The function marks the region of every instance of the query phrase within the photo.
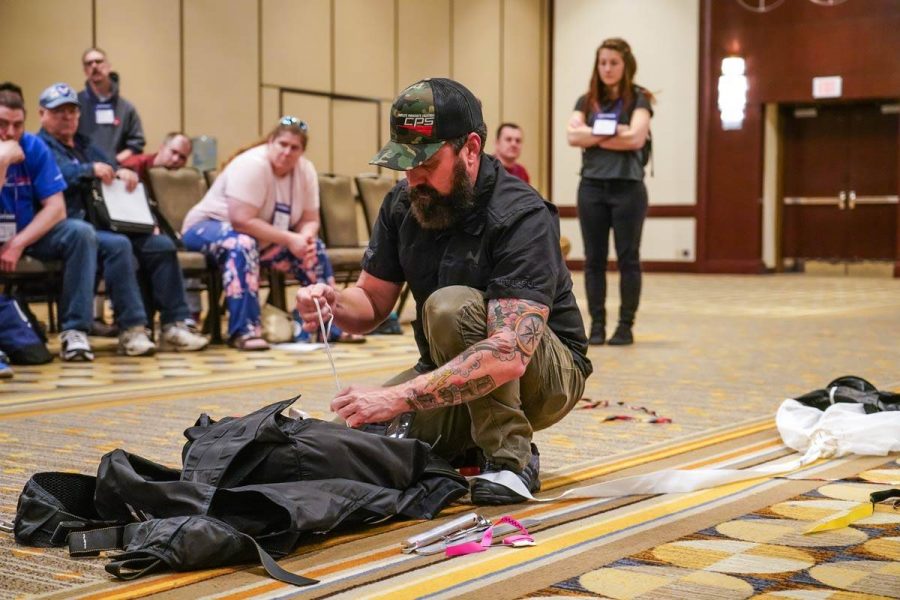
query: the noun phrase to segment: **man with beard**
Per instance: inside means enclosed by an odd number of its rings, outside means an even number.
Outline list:
[[[531,441],[534,432],[563,419],[580,397],[591,368],[582,319],[573,295],[571,278],[560,254],[557,210],[532,188],[506,171],[497,159],[482,153],[486,131],[480,103],[467,88],[454,80],[434,78],[420,81],[404,90],[391,106],[391,139],[370,163],[407,173],[385,198],[355,286],[337,290],[319,283],[299,290],[296,303],[307,330],[315,330],[320,316],[356,333],[369,332],[389,315],[406,281],[415,297],[417,318],[412,324],[421,356],[417,364],[380,387],[349,386],[335,397],[330,407],[353,428],[388,422],[388,433],[408,427],[408,435],[432,444],[436,452],[460,467],[478,456],[483,479],[474,479],[471,492],[475,504],[507,504],[521,501],[540,488],[538,450]]]

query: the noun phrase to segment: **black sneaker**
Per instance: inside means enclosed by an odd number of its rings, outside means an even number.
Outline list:
[[[528,499],[506,487],[483,479],[474,479],[471,488],[471,500],[476,505],[501,505],[521,503]],[[516,472],[511,468],[494,464],[487,459],[481,473],[486,474],[503,470],[508,470],[512,472],[521,480],[525,487],[532,494],[540,490],[541,484],[539,477],[540,462],[538,449],[535,444],[531,444],[531,457],[528,463],[521,472]]]
[[[608,345],[613,346],[630,345],[634,343],[631,327],[624,324],[619,324],[614,334],[607,342]]]

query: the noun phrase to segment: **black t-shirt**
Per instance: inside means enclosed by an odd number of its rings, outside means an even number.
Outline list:
[[[609,179],[644,180],[644,149],[630,151],[610,150],[594,146],[583,150],[583,162],[581,176],[590,179]],[[601,106],[599,111],[595,109],[588,111],[587,126],[592,128],[598,113],[609,113],[618,112],[618,124],[629,124],[634,110],[638,108],[648,109],[652,117],[653,111],[651,105],[646,95],[638,88],[634,88],[635,99],[631,106],[625,106],[614,101]],[[576,101],[575,111],[583,112],[587,96],[583,95]]]
[[[572,353],[575,362],[586,376],[592,372],[592,366],[586,355],[587,347],[583,321],[573,294],[571,276],[563,260],[559,244],[559,221],[556,207],[543,199],[532,187],[506,172],[497,159],[482,154],[475,190],[477,206],[469,216],[452,228],[445,230],[429,230],[421,228],[410,211],[406,180],[400,181],[386,196],[362,263],[363,269],[375,277],[397,283],[407,282],[416,301],[417,318],[413,325],[421,356],[420,369],[435,368],[421,324],[421,310],[428,297],[436,290],[451,285],[464,285],[483,291],[487,299],[516,298],[537,302],[550,307],[548,325]]]

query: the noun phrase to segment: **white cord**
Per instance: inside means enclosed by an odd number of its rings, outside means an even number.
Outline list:
[[[329,342],[328,340],[332,323],[334,319],[334,315],[332,314],[329,320],[327,328],[324,322],[321,309],[318,298],[314,297],[313,299],[317,309],[318,318],[327,355],[331,365],[336,385],[337,391],[340,392],[343,388],[340,383],[336,369],[335,363],[331,352]]]

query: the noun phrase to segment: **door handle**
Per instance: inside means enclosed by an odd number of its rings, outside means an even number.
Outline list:
[[[838,206],[839,210],[845,210],[847,203],[847,191],[841,190],[838,195],[839,201]]]
[[[855,190],[851,190],[848,197],[849,203],[849,209],[851,210],[855,209],[856,203],[856,194]]]

